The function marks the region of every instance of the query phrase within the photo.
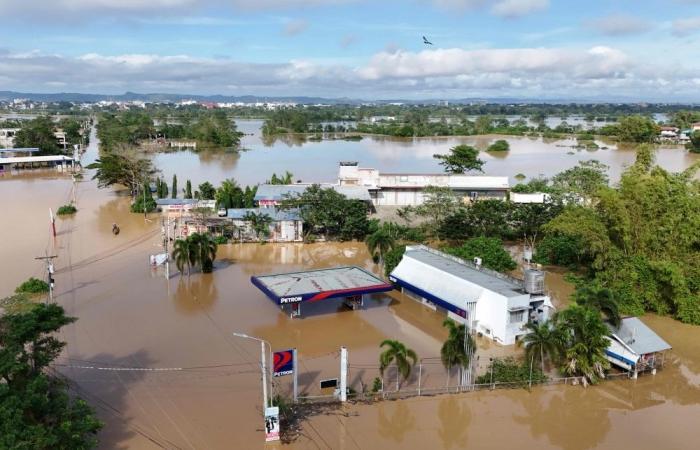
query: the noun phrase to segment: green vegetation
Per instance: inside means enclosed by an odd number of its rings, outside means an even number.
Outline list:
[[[280,205],[280,209],[298,209],[304,222],[305,235],[308,237],[317,234],[323,235],[326,240],[333,239],[345,240],[364,239],[369,230],[369,222],[367,218],[367,206],[362,200],[351,200],[331,188],[322,188],[318,185],[312,185],[301,194],[291,196],[283,200]]]
[[[49,292],[49,286],[46,281],[31,277],[15,289],[16,294],[36,294],[45,293]]]
[[[247,212],[243,218],[244,221],[249,223],[252,230],[256,236],[257,240],[261,240],[268,237],[270,233],[269,227],[272,222],[272,218],[268,215],[264,213],[259,213]]]
[[[365,241],[370,253],[376,261],[383,263],[387,254],[396,246],[396,235],[392,232],[391,227],[384,223],[384,226],[380,226],[373,232],[367,236]]]
[[[193,140],[198,141],[198,147],[234,148],[238,147],[241,135],[236,129],[235,123],[222,111],[192,110],[180,111],[173,109],[169,109],[164,114],[148,111],[131,111],[102,114],[97,126],[97,133],[103,147],[108,150],[113,149],[120,145],[138,146],[142,141],[149,141],[159,138]],[[159,124],[154,124],[157,117]]]
[[[386,369],[393,363],[397,368],[402,380],[405,381],[409,378],[413,368],[416,364],[418,360],[417,354],[411,349],[407,347],[402,343],[396,340],[385,340],[379,345],[383,350],[379,357],[380,367],[380,372],[383,376]],[[397,391],[400,384],[399,378],[397,375]]]
[[[183,239],[179,239],[175,241],[172,256],[178,269],[182,275],[186,266],[188,278],[190,276],[192,268],[200,267],[203,273],[209,273],[213,271],[213,263],[216,257],[217,249],[217,243],[209,234],[203,233],[194,233]]]
[[[32,120],[20,123],[20,130],[15,134],[14,145],[15,148],[31,148],[36,147],[40,150],[37,156],[44,155],[62,154],[66,153],[62,145],[60,145],[58,140],[54,133],[61,130],[66,134],[67,148],[71,148],[72,144],[78,144],[82,142],[82,128],[80,122],[74,119],[63,119],[57,123],[49,116],[40,116]]]
[[[218,206],[228,209],[233,208],[252,208],[254,205],[254,198],[257,190],[257,186],[250,187],[248,186],[243,190],[234,179],[227,179],[222,182],[220,186],[215,192],[214,197]],[[210,195],[210,191],[208,186],[205,186],[203,190],[200,184],[200,196],[203,191],[206,195]]]
[[[131,147],[126,147],[120,146],[111,151],[105,152],[93,163],[87,166],[88,169],[95,169],[96,171],[92,178],[98,180],[98,187],[101,188],[109,187],[113,185],[123,185],[135,196],[138,192],[138,188],[145,180],[149,180],[155,172],[155,170],[150,160],[142,157]]]
[[[151,212],[155,210],[157,206],[155,200],[153,199],[151,191],[148,183],[144,183],[139,190],[134,198],[134,200],[130,207],[131,212],[136,213],[144,213]]]
[[[278,177],[274,172],[270,179],[266,181],[266,184],[281,185],[287,185],[293,183],[293,175],[290,171],[285,171],[284,175]]]
[[[186,186],[184,192],[184,198],[187,199],[191,199],[193,198],[191,181],[188,179],[186,182]]]
[[[620,118],[618,126],[612,126],[617,128],[614,134],[623,142],[648,143],[655,142],[660,131],[659,127],[651,118],[638,115],[633,115]]]
[[[206,200],[214,200],[216,195],[216,190],[211,183],[207,181],[199,185],[198,189],[195,193],[195,198]]]
[[[453,367],[467,368],[470,362],[470,354],[469,350],[476,348],[471,334],[467,333],[466,324],[459,324],[448,318],[443,321],[443,327],[448,328],[448,338],[443,344],[440,351],[442,364],[448,371]]]
[[[389,277],[389,275],[400,262],[406,249],[406,245],[397,245],[386,253],[384,256],[384,270],[385,276]]]
[[[74,205],[70,204],[66,204],[68,205],[63,205],[59,207],[57,211],[57,215],[71,215],[77,213],[77,209]]]
[[[460,174],[471,171],[476,171],[483,172],[482,167],[484,163],[482,160],[478,159],[479,150],[467,145],[459,145],[450,149],[450,153],[446,155],[438,154],[433,155],[434,158],[441,161],[440,163],[444,168],[445,172],[449,173]]]
[[[690,151],[694,153],[700,153],[700,131],[694,131],[689,135],[690,141],[686,146],[689,150]]]
[[[68,393],[67,384],[57,377],[48,375],[48,368],[61,352],[65,345],[53,336],[59,329],[76,320],[65,316],[64,309],[57,305],[37,304],[22,312],[10,312],[0,317],[0,448],[27,449],[88,449],[97,446],[96,434],[102,426],[88,405],[82,400]]]
[[[174,199],[177,198],[178,191],[177,188],[177,175],[175,174],[173,174],[172,183],[171,185],[172,187],[171,191],[173,200]]]
[[[502,140],[497,140],[488,147],[487,151],[492,152],[510,151],[510,144],[505,140],[500,139]]]
[[[476,378],[476,384],[511,383],[517,386],[524,387],[528,386],[530,383],[535,384],[548,381],[542,370],[536,367],[531,367],[530,361],[520,363],[510,356],[506,358],[494,358],[491,362],[487,373]]]
[[[482,258],[482,264],[486,267],[501,272],[513,270],[517,267],[516,263],[504,248],[502,243],[498,238],[477,237],[468,239],[460,247],[450,247],[443,249],[448,253],[468,261],[472,261],[476,257]]]
[[[700,226],[700,184],[693,177],[697,169],[697,165],[681,173],[671,173],[653,164],[653,148],[643,145],[639,150],[636,163],[623,174],[618,187],[601,187],[591,196],[591,206],[568,205],[560,214],[544,227],[547,239],[554,235],[560,244],[566,243],[569,262],[573,260],[589,270],[587,282],[609,289],[617,300],[621,313],[638,315],[646,311],[669,314],[685,322],[700,324],[700,238],[697,231]]]

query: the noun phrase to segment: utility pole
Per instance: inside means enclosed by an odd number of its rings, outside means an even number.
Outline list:
[[[46,262],[47,272],[47,282],[49,286],[49,296],[47,300],[47,305],[49,302],[53,303],[53,297],[54,281],[53,277],[54,271],[54,267],[52,261],[53,259],[57,258],[57,255],[48,255],[41,257],[35,257],[34,260],[43,260]]]
[[[168,214],[167,219],[166,227],[165,248],[166,258],[165,262],[166,268],[165,272],[166,274],[166,280],[169,280],[169,252],[170,230],[170,218]]]

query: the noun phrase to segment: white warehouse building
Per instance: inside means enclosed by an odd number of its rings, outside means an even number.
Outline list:
[[[548,320],[554,309],[549,296],[544,294],[544,273],[536,270],[525,270],[525,282],[424,246],[408,246],[401,261],[390,275],[390,280],[401,287],[403,293],[436,311],[440,310],[456,321],[467,324],[473,331],[478,332],[500,344],[507,345],[514,344],[519,338],[527,333],[525,326],[529,321],[542,322]]]

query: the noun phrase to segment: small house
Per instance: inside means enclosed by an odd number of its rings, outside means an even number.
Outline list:
[[[622,319],[618,327],[608,325],[610,332],[608,339],[610,343],[606,351],[606,358],[613,364],[622,369],[637,373],[641,371],[655,369],[662,365],[664,352],[671,349],[670,345],[659,336],[637,317],[628,317]]]

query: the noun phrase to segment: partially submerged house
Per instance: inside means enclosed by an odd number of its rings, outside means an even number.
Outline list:
[[[622,319],[618,328],[608,324],[611,333],[608,338],[610,343],[606,351],[606,358],[613,364],[621,369],[633,372],[635,376],[639,371],[652,370],[662,365],[665,351],[672,349],[670,345],[659,336],[637,317],[628,317]]]
[[[187,218],[184,223],[183,232],[184,236],[197,232],[208,232],[214,235],[223,235],[235,240],[243,242],[261,241],[274,242],[303,242],[303,221],[298,210],[283,210],[272,208],[246,208],[228,209],[225,217]],[[269,222],[264,230],[255,228],[254,221],[260,216],[269,218]]]
[[[472,263],[425,246],[407,246],[402,260],[390,275],[390,281],[398,285],[404,294],[436,311],[440,311],[456,321],[467,324],[471,329],[501,344],[511,345],[527,333],[526,324],[531,321],[540,323],[549,319],[554,309],[549,296],[544,292],[544,273],[536,270],[525,270],[525,280],[520,280],[498,272],[482,267],[478,258]]]
[[[465,201],[471,201],[479,199],[506,199],[510,188],[508,177],[478,176],[460,174],[396,173],[382,173],[373,168],[360,168],[357,162],[341,162],[339,169],[339,185],[343,187],[361,187],[367,190],[374,206],[413,206],[422,204],[428,196],[425,191],[429,186],[450,188],[455,195]]]
[[[176,198],[162,198],[155,200],[157,209],[162,212],[168,214],[175,214],[179,216],[184,216],[191,215],[192,210],[199,208],[204,208],[212,210],[212,213],[215,213],[215,208],[216,204],[215,200],[205,200]]]

